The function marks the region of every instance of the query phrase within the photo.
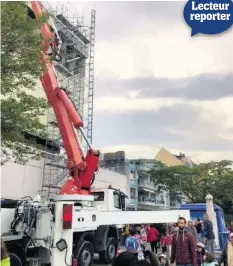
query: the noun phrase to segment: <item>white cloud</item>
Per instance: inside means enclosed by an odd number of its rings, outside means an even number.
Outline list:
[[[100,117],[102,113],[108,114],[109,118],[105,114],[106,128],[109,126],[108,121],[113,119],[119,115],[123,115],[120,120],[117,118],[117,122],[122,121],[125,134],[121,134],[122,128],[119,127],[118,141],[119,145],[112,145],[104,146],[104,144],[100,147],[103,152],[107,152],[121,150],[125,150],[128,158],[153,158],[158,150],[162,146],[175,153],[184,152],[190,157],[197,161],[204,161],[225,159],[229,159],[233,158],[233,154],[227,146],[227,140],[233,140],[233,122],[232,118],[233,112],[233,97],[223,98],[213,101],[201,101],[191,100],[187,102],[183,99],[170,98],[162,99],[164,98],[141,99],[118,97],[103,97],[96,100],[96,112]],[[137,130],[141,127],[135,128],[137,134],[131,137],[136,145],[121,145],[121,139],[125,143],[129,135],[128,131],[133,135],[131,123],[125,123],[124,120],[131,115],[134,122],[137,115],[134,114],[140,110],[142,115],[151,111],[151,115],[148,119],[146,115],[142,126],[142,130],[149,129],[146,131],[150,132],[150,123],[154,113],[159,111],[165,107],[175,111],[174,117],[177,121],[178,125],[173,128],[175,122],[169,123],[170,119],[164,113],[167,124],[163,122],[164,128],[164,133],[169,131],[169,134],[174,135],[174,139],[168,138],[162,138],[157,134],[157,137],[149,136],[153,141],[148,145],[138,145],[139,140],[146,136],[143,132]],[[183,113],[190,105],[190,110],[196,110],[193,114],[191,121],[189,111],[187,114],[187,120],[182,112],[180,119],[177,115],[177,107],[179,110],[179,104]],[[156,131],[160,134],[164,134],[160,124],[163,121],[154,120],[159,126]],[[183,136],[183,138],[176,139],[177,135]],[[105,134],[104,128],[101,134]],[[163,114],[160,118],[163,120]],[[113,120],[110,125],[114,124]],[[184,110],[181,106],[185,106]],[[182,122],[178,121],[182,118]],[[106,142],[102,139],[102,143]],[[155,128],[153,123],[152,128]],[[148,143],[147,139],[144,141]],[[198,110],[201,112],[196,112]]]
[[[133,159],[144,158],[154,158],[158,149],[155,145],[154,147],[143,145],[118,145],[114,146],[109,146],[101,148],[101,152],[103,153],[108,152],[113,152],[121,150],[126,151],[126,157],[129,158]]]
[[[147,99],[136,99],[133,97],[129,98],[123,97],[100,97],[95,100],[95,112],[102,111],[106,111],[110,113],[126,113],[138,110],[143,110],[141,111],[150,110],[158,110],[163,107],[168,107],[172,106],[176,104],[182,103],[181,99],[173,98],[169,98]]]
[[[111,42],[99,41],[96,45],[96,71],[97,76],[115,78],[132,78],[136,76],[142,76],[148,74],[160,77],[171,77],[175,78],[186,77],[201,74],[207,72],[217,73],[224,72],[228,72],[232,65],[233,57],[231,50],[233,39],[233,28],[221,36],[214,36],[210,37],[202,36],[190,37],[190,33],[183,23],[174,27],[166,28],[153,36],[153,28],[151,28],[151,34],[144,35],[143,31],[132,37],[128,38],[119,38],[118,42]]]
[[[152,4],[148,2],[135,4],[135,2],[115,2],[84,1],[82,2],[70,2],[69,11],[73,13],[84,13],[85,17],[86,23],[90,24],[90,11],[93,7],[96,11],[96,34],[95,57],[95,73],[97,77],[126,78],[134,78],[135,76],[152,75],[163,77],[185,77],[208,72],[216,73],[223,72],[228,72],[232,67],[233,55],[232,51],[233,31],[232,27],[227,31],[222,34],[210,36],[206,36],[199,34],[191,38],[191,30],[186,24],[183,18],[183,10],[184,4],[178,1],[171,5],[170,2],[160,3],[153,3],[154,12],[152,14],[151,10]],[[54,6],[59,5],[55,1]]]
[[[205,162],[213,161],[226,160],[232,160],[233,156],[233,151],[231,152],[222,151],[214,152],[216,151],[211,152],[200,150],[191,150],[186,152],[187,156],[191,158],[196,162],[198,163]]]
[[[210,119],[217,122],[217,123],[226,128],[233,128],[233,118],[232,120],[233,114],[233,97],[227,97],[225,98],[220,99],[213,101],[204,101],[203,103],[199,102],[200,105],[204,104],[203,105],[204,108],[212,113],[212,116],[208,118]],[[224,118],[223,120],[217,120],[221,115],[225,117]]]
[[[138,110],[144,111],[149,110],[157,111],[163,107],[169,107],[173,106],[177,104],[187,103],[186,99],[172,98],[151,98],[140,99],[132,97],[114,97],[109,96],[105,97],[100,97],[95,100],[95,112],[100,112],[105,111],[109,113],[129,113]],[[206,120],[213,121],[213,123],[216,123],[216,126],[226,128],[233,128],[233,118],[232,120],[233,112],[233,97],[228,97],[210,101],[211,100],[201,101],[193,100],[189,100],[188,103],[190,107],[194,106],[195,107],[197,106],[201,109],[203,109],[203,118]]]

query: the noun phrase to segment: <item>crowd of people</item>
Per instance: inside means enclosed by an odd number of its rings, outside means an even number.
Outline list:
[[[152,225],[142,225],[139,227],[131,227],[127,224],[127,229],[124,233],[124,244],[127,253],[133,254],[137,254],[138,260],[144,260],[143,252],[148,243],[150,245],[151,253],[155,257],[158,253],[158,248],[160,245],[162,253],[158,256],[158,260],[159,265],[166,266],[176,264],[176,266],[212,266],[224,264],[224,266],[233,266],[233,233],[230,233],[229,241],[223,250],[219,260],[217,261],[215,257],[215,251],[214,246],[215,240],[215,236],[212,223],[206,213],[202,222],[199,218],[194,222],[190,220],[187,222],[185,218],[179,217],[178,222],[175,224],[167,226],[164,234],[162,233]]]

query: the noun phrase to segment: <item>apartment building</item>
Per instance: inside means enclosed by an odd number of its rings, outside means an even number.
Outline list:
[[[127,183],[127,191],[126,195],[128,196],[127,201],[127,209],[130,210],[137,210],[137,201],[138,197],[137,182],[138,178],[136,165],[130,161],[126,159],[124,151],[117,151],[119,152],[111,153],[106,153],[102,155],[102,158],[100,162],[100,166],[101,168],[110,170],[110,171],[118,173],[126,177]]]
[[[138,180],[138,205],[137,209],[140,210],[150,210],[169,209],[170,207],[170,199],[169,192],[164,190],[165,191],[159,191],[157,186],[154,184],[153,180],[148,172],[150,170],[153,168],[157,167],[156,161],[152,159],[142,159],[138,160],[131,160],[131,162],[135,164],[137,168]]]
[[[178,155],[174,154],[173,154],[164,148],[161,148],[155,157],[155,160],[161,162],[165,165],[169,167],[170,166],[179,166],[192,167],[196,164],[191,159],[187,158],[187,156],[183,153],[180,152]],[[184,203],[188,201],[187,197],[181,192],[183,191],[178,191],[176,195],[171,195],[170,202],[170,207],[172,208],[176,208],[180,206],[180,204]],[[181,176],[177,175],[177,181],[178,183],[181,182]]]
[[[147,172],[154,167],[156,167],[156,161],[152,159],[129,160],[125,158],[125,151],[119,151],[114,153],[107,153],[103,155],[100,166],[107,169],[126,175],[128,178],[128,204],[127,208],[134,210],[149,210],[166,209],[170,208],[170,203],[169,192],[165,191],[158,191],[158,190],[150,176]]]
[[[128,210],[137,210],[138,204],[138,174],[136,165],[130,161],[128,161],[126,165],[127,166],[127,170],[126,175],[128,175],[129,179],[128,183],[129,185],[129,193],[128,206]]]

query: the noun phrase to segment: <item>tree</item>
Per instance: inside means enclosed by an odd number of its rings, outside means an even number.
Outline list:
[[[28,16],[28,10],[25,2],[6,1],[1,3],[1,22],[2,20],[1,33],[2,48],[1,61],[2,65],[1,70],[1,140],[2,149],[1,154],[2,164],[12,157],[16,163],[23,163],[27,162],[29,158],[39,158],[41,154],[40,150],[42,146],[38,145],[35,138],[26,138],[24,133],[29,133],[34,136],[45,137],[45,125],[41,123],[40,116],[44,115],[47,105],[45,99],[37,97],[33,95],[41,73],[42,67],[39,62],[41,54],[41,37],[38,28],[39,24],[43,22],[47,18],[43,17],[39,22]]]
[[[160,188],[164,187],[169,190],[172,194],[182,191],[187,198],[188,198],[190,202],[198,203],[205,202],[205,197],[209,192],[214,198],[214,202],[222,207],[225,213],[228,214],[233,213],[233,198],[232,194],[233,188],[233,174],[232,161],[223,160],[219,162],[213,162],[203,163],[196,165],[191,168],[184,166],[177,166],[167,167],[161,164],[156,168],[151,170],[150,173],[154,181]]]

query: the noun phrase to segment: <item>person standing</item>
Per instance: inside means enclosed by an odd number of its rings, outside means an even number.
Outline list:
[[[166,252],[166,248],[165,237],[163,234],[160,238],[160,245],[162,248],[162,253],[165,253]]]
[[[135,236],[137,238],[140,245],[142,244],[142,239],[140,229],[140,227],[136,227],[135,233],[136,231]]]
[[[146,229],[144,225],[141,225],[140,233],[142,238],[142,240],[146,242],[147,240],[147,233]]]
[[[230,225],[230,229],[229,227],[230,230],[230,233],[233,233],[233,220]]]
[[[143,250],[145,250],[147,246],[147,232],[144,225],[141,225],[140,228],[141,241],[142,243],[141,245]]]
[[[204,260],[203,260],[205,252],[204,245],[204,244],[200,242],[198,243],[197,244],[197,262],[198,266],[201,266]]]
[[[202,230],[202,226],[200,218],[197,218],[195,226],[197,232],[198,242],[202,242],[202,237],[201,236]]]
[[[155,226],[152,225],[151,224],[147,233],[147,241],[150,242],[152,252],[155,252],[157,255],[157,244],[159,233],[157,229],[153,227]]]
[[[209,220],[208,214],[205,214],[203,223],[204,225],[204,231],[205,237],[204,239],[205,247],[209,253],[215,254],[214,247],[214,243],[215,237],[213,229],[213,225],[212,221]]]
[[[10,266],[10,258],[5,244],[3,240],[1,238],[1,266]]]
[[[137,253],[138,251],[139,245],[140,245],[138,240],[135,235],[136,235],[136,231],[134,229],[130,229],[130,236],[127,237],[125,243],[125,247],[127,251],[128,252],[133,253]]]
[[[197,266],[197,262],[196,247],[194,238],[192,234],[187,230],[186,225],[186,219],[183,217],[179,217],[178,222],[178,228],[179,228],[177,232],[173,234],[171,253],[171,257],[170,261],[172,266],[176,261],[176,266]]]
[[[219,266],[223,263],[224,263],[224,266],[233,266],[233,232],[231,233],[230,233],[229,237],[229,241],[225,246],[223,250],[219,260],[218,263]]]
[[[171,257],[171,251],[172,239],[172,235],[171,235],[167,232],[165,237],[165,241],[166,249],[168,255],[168,259],[172,258]]]
[[[130,234],[129,232],[130,228],[130,225],[128,224],[126,224],[124,228],[123,237],[123,245],[125,245],[125,242],[127,238]]]
[[[198,241],[198,238],[197,231],[194,225],[193,221],[189,220],[188,222],[188,226],[189,232],[193,235],[195,240],[195,245]]]

